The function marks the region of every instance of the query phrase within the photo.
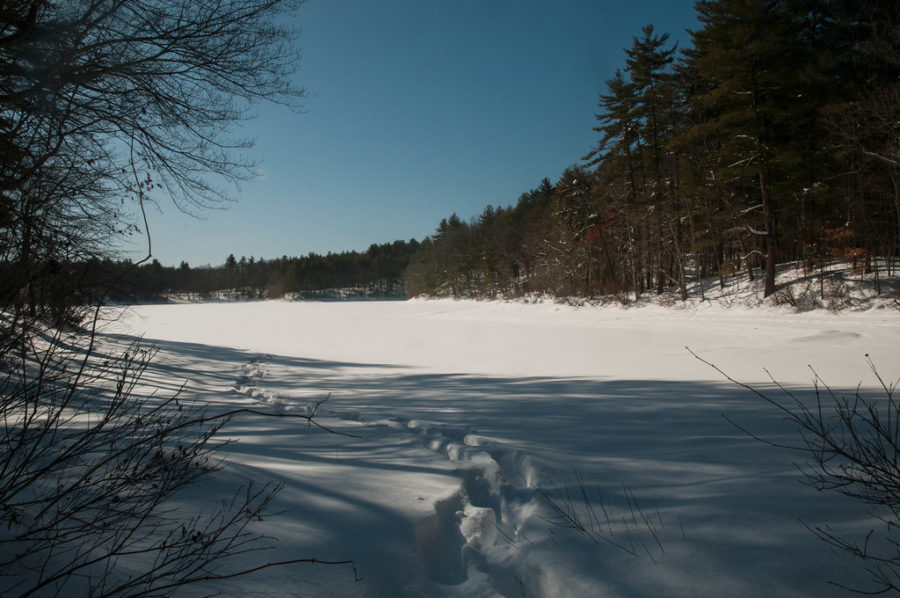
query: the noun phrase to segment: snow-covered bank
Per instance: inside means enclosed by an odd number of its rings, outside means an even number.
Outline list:
[[[142,306],[129,309],[105,333],[141,334],[162,349],[147,379],[172,390],[189,379],[188,391],[213,404],[266,405],[275,410],[303,412],[331,393],[319,412],[325,424],[359,438],[328,435],[288,421],[249,417],[232,424],[225,433],[239,441],[225,449],[230,465],[194,491],[196,502],[215,494],[217,486],[254,478],[285,483],[274,509],[284,511],[259,524],[281,542],[272,560],[306,555],[326,559],[355,558],[363,580],[357,583],[348,572],[325,568],[292,568],[234,581],[225,594],[281,595],[298,593],[373,596],[750,596],[843,595],[826,581],[864,580],[844,555],[835,555],[797,521],[868,530],[858,511],[841,498],[815,492],[798,483],[792,456],[749,439],[723,419],[723,413],[773,440],[791,435],[779,414],[689,355],[685,345],[744,382],[768,382],[764,367],[783,384],[809,386],[811,365],[834,387],[876,386],[864,356],[868,353],[886,376],[897,375],[899,314],[894,310],[794,313],[785,309],[725,308],[709,303],[689,309],[601,307],[577,309],[561,305],[462,301],[306,303],[275,302]],[[563,487],[577,493],[576,470],[584,480],[601,520],[619,547],[549,523],[552,512],[537,489],[565,503]]]

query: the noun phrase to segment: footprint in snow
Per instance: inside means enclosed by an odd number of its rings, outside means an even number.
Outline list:
[[[242,367],[240,375],[233,385],[234,391],[243,394],[256,401],[279,412],[284,412],[286,404],[277,393],[263,387],[262,380],[266,375],[271,358],[269,354],[260,354]]]

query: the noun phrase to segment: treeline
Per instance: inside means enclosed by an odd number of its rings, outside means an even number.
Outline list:
[[[283,257],[270,260],[228,256],[223,265],[194,267],[183,261],[178,267],[164,266],[157,259],[137,266],[127,261],[97,260],[60,267],[62,275],[54,281],[57,287],[108,289],[108,298],[121,301],[154,300],[178,294],[187,294],[202,298],[225,296],[236,298],[276,298],[292,295],[302,297],[327,297],[339,292],[343,296],[404,297],[403,273],[420,245],[416,240],[371,245],[366,252],[353,251],[321,255],[313,253],[300,257]]]
[[[900,3],[874,0],[812,0],[781,2],[766,0],[697,1],[700,29],[690,32],[691,46],[680,50],[648,25],[625,51],[624,66],[607,82],[599,100],[596,147],[554,182],[544,178],[539,187],[522,195],[514,207],[489,207],[469,223],[451,215],[424,241],[406,273],[408,294],[490,295],[535,292],[578,296],[674,291],[687,298],[689,280],[717,274],[721,279],[742,268],[763,277],[766,296],[775,291],[775,263],[800,260],[813,267],[827,258],[844,257],[865,263],[873,257],[900,254],[900,14]]]

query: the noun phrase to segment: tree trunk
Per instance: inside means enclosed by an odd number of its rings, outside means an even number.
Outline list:
[[[894,189],[894,204],[897,220],[896,243],[894,249],[895,255],[900,255],[900,178],[894,173],[891,177]]]
[[[777,259],[777,248],[775,234],[775,219],[774,208],[772,204],[769,173],[767,165],[764,160],[759,173],[761,196],[765,218],[765,237],[766,263],[764,279],[764,298],[772,295],[775,291],[775,271]]]

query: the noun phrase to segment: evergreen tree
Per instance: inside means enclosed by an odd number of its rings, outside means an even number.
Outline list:
[[[765,296],[775,291],[775,266],[779,258],[779,243],[788,240],[788,235],[780,234],[779,221],[788,217],[805,189],[812,188],[819,180],[813,147],[824,138],[815,118],[823,101],[817,94],[815,62],[812,58],[812,40],[804,37],[804,25],[816,19],[820,2],[772,2],[765,0],[702,0],[695,5],[703,28],[691,33],[694,49],[690,56],[691,66],[700,78],[708,82],[708,91],[696,100],[698,109],[710,116],[697,126],[718,140],[712,167],[716,177],[731,181],[733,208],[738,213],[760,217],[746,222],[747,230],[761,238],[765,264]]]
[[[554,186],[546,179],[507,210],[489,208],[469,225],[454,217],[443,221],[409,266],[418,289],[462,293],[520,290],[560,294],[678,289],[687,298],[689,277],[718,273],[722,286],[726,276],[745,266],[752,279],[754,267],[764,265],[764,294],[775,291],[775,266],[780,260],[820,258],[841,250],[840,256],[900,253],[900,151],[896,142],[900,92],[900,3],[875,0],[704,0],[696,3],[701,28],[691,33],[692,44],[675,64],[676,48],[648,24],[625,50],[625,66],[607,81],[596,118],[597,145],[583,158],[586,167],[567,169]]]
[[[653,25],[648,25],[643,28],[641,38],[635,37],[631,48],[626,50],[627,71],[631,81],[630,90],[633,100],[631,116],[637,127],[637,132],[648,155],[646,161],[654,187],[650,192],[651,197],[664,194],[664,183],[662,173],[663,152],[668,140],[671,136],[671,122],[667,115],[673,103],[670,66],[674,59],[675,47],[665,48],[669,35],[656,36]]]

